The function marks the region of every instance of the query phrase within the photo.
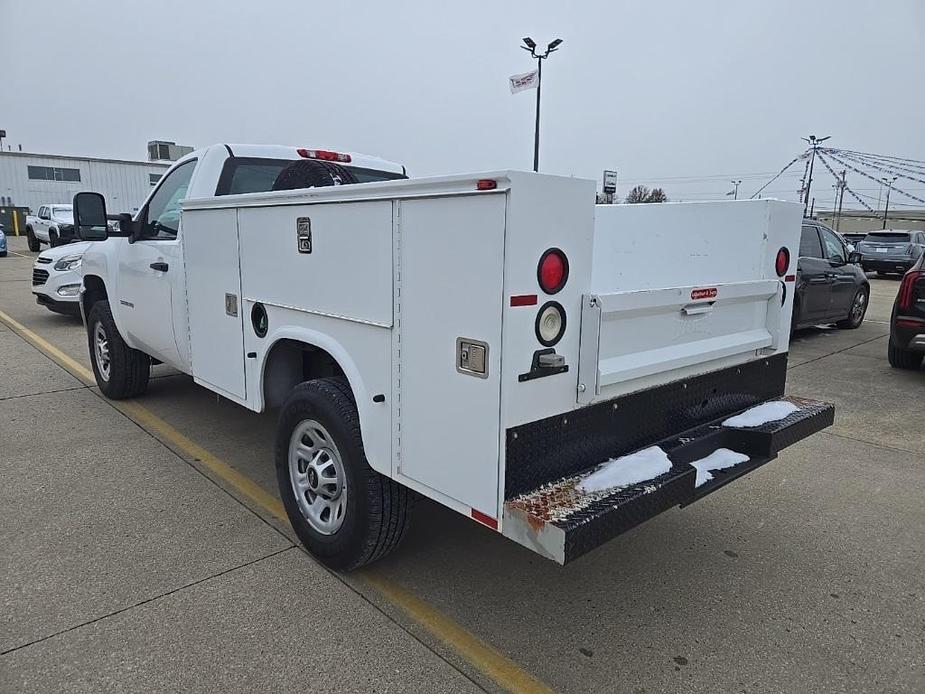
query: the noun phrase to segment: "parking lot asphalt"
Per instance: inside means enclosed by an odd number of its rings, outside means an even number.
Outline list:
[[[297,547],[286,524],[208,465],[210,455],[275,501],[276,487],[272,464],[273,414],[256,415],[193,384],[189,378],[159,365],[139,410],[118,410],[19,333],[0,321],[0,545],[4,549],[0,575],[0,691],[247,691],[321,687],[334,691],[494,691],[500,688],[573,692],[922,692],[925,688],[925,438],[921,424],[925,373],[893,371],[886,361],[887,320],[899,282],[872,278],[871,310],[858,331],[817,328],[799,332],[791,347],[788,392],[836,403],[836,425],[785,451],[778,460],[686,509],[670,511],[562,568],[433,503],[419,502],[409,537],[399,550],[369,571],[342,577],[328,573]],[[35,306],[29,281],[33,255],[14,237],[10,257],[0,260],[0,311],[85,368],[90,365],[81,323]],[[206,451],[194,457],[180,439]],[[182,437],[163,435],[162,422]]]

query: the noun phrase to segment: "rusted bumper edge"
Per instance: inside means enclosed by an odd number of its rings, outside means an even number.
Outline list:
[[[652,444],[661,446],[672,462],[672,468],[664,474],[639,484],[589,493],[579,491],[576,485],[595,470],[601,461],[595,461],[584,471],[549,483],[506,501],[503,510],[502,534],[549,559],[564,564],[643,522],[675,506],[686,506],[776,458],[779,451],[831,425],[834,420],[834,406],[828,403],[788,396],[778,399],[792,402],[798,409],[783,419],[752,428],[724,427],[721,422],[730,415]],[[696,487],[697,470],[690,463],[708,456],[719,448],[726,448],[749,456],[748,460],[727,469],[711,471],[712,479]]]

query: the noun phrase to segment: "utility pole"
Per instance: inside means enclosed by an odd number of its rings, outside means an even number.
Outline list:
[[[731,182],[734,186],[734,192],[733,190],[734,200],[737,200],[737,195],[738,189],[742,181],[740,180],[732,180]]]
[[[840,177],[835,185],[836,189],[837,205],[837,212],[836,210],[834,225],[835,231],[839,230],[840,219],[841,215],[844,192],[846,185],[846,170],[844,170],[840,173]]]
[[[538,63],[535,127],[534,148],[534,161],[533,170],[537,173],[539,162],[540,120],[541,86],[542,78],[542,62],[548,57],[550,53],[556,51],[558,47],[563,41],[562,39],[556,39],[548,44],[545,53],[536,53],[536,42],[531,37],[524,37],[522,48],[530,52],[532,58],[536,59]]]
[[[886,228],[889,205],[890,195],[892,187],[898,177],[894,175],[891,179],[885,177],[881,179],[887,186],[887,191],[882,223],[882,229]]]
[[[810,195],[813,173],[814,160],[817,147],[823,142],[832,136],[827,136],[817,139],[816,136],[811,134],[808,138],[801,138],[810,144],[811,150],[811,156],[807,182],[804,195],[804,216],[805,218],[810,201]]]

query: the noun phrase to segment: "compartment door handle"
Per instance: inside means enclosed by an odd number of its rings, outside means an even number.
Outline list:
[[[681,313],[687,316],[704,315],[714,311],[714,302],[708,302],[706,303],[700,303],[687,305],[681,308]]]

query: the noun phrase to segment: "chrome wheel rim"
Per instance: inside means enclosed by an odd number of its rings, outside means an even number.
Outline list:
[[[294,429],[290,439],[288,455],[290,481],[297,505],[306,522],[317,532],[324,535],[331,535],[337,532],[343,523],[348,498],[345,472],[340,454],[331,436],[324,426],[314,420],[303,420]]]
[[[111,364],[110,350],[109,341],[105,330],[101,323],[97,322],[94,329],[94,351],[95,359],[98,371],[103,380],[108,382],[110,378]]]
[[[852,308],[852,320],[855,322],[859,322],[863,317],[866,305],[866,292],[860,291],[855,298]]]

